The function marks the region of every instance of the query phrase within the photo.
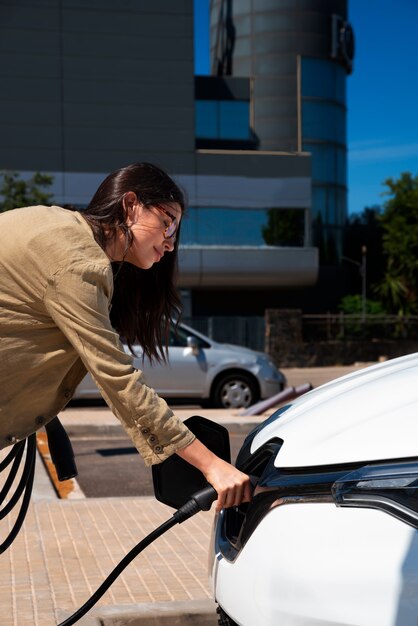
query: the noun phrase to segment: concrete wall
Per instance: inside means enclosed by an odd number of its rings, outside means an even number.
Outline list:
[[[254,287],[270,288],[303,287],[314,285],[317,279],[318,265],[318,249],[311,247],[296,248],[280,247],[268,247],[264,248],[240,246],[236,247],[198,246],[181,246],[179,252],[179,266],[180,270],[179,283],[181,287],[229,287],[235,289],[242,289]]]

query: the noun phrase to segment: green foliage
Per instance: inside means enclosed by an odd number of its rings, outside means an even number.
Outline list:
[[[362,338],[364,339],[373,337],[379,324],[380,317],[377,317],[378,323],[376,327],[376,320],[373,320],[373,316],[382,316],[386,313],[380,301],[366,299],[365,304],[365,313],[367,317],[363,318],[363,299],[361,295],[356,294],[354,295],[348,295],[342,298],[339,306],[341,313],[345,313],[344,324],[344,330],[339,338]]]
[[[0,212],[22,207],[42,204],[47,205],[51,204],[53,195],[49,193],[45,190],[52,185],[53,177],[49,175],[36,172],[32,177],[27,180],[20,179],[18,172],[1,172],[3,180],[0,189]]]
[[[386,270],[383,278],[376,290],[390,312],[402,315],[418,312],[418,175],[414,176],[409,172],[401,174],[398,180],[391,178],[384,181],[389,190],[385,193],[390,197],[385,204],[385,210],[380,219],[383,231],[383,250],[386,262]]]
[[[343,297],[340,303],[339,307],[342,312],[346,314],[361,314],[363,311],[363,300],[361,295],[357,294],[355,295],[348,295]],[[379,315],[386,313],[383,307],[381,302],[373,300],[366,299],[366,305],[365,309],[366,314],[371,315]]]
[[[398,274],[397,269],[393,267],[392,260],[389,260],[387,269],[383,279],[375,288],[375,293],[380,297],[382,301],[386,303],[390,311],[396,314],[403,315],[408,313],[414,310],[413,301],[409,307],[409,301],[410,301],[408,288],[404,283],[403,278]]]

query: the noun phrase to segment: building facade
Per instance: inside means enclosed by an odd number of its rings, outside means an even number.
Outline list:
[[[327,261],[332,262],[342,254],[342,232],[347,216],[346,76],[352,72],[354,49],[353,31],[347,20],[347,0],[214,0],[211,4],[211,43],[212,71],[237,77],[252,76],[252,129],[257,141],[257,150],[283,150],[294,153],[303,151],[312,155],[312,218],[315,244],[322,246]]]
[[[109,0],[4,0],[0,6],[0,69],[3,89],[0,98],[0,169],[18,171],[24,177],[40,170],[54,175],[54,202],[86,205],[103,178],[112,170],[135,161],[152,161],[166,169],[185,189],[190,207],[183,221],[180,255],[180,283],[190,314],[262,314],[266,307],[286,305],[283,294],[290,290],[311,289],[318,275],[318,249],[312,244],[312,218],[322,214],[324,223],[338,227],[345,210],[345,69],[338,55],[333,59],[323,43],[323,57],[309,48],[290,47],[283,30],[291,29],[293,41],[297,40],[295,5],[305,9],[327,5],[327,10],[317,12],[314,22],[332,42],[332,7],[338,4],[338,16],[346,20],[345,2],[236,0],[225,3],[211,2],[212,50],[219,50],[226,23],[221,11],[226,11],[235,29],[231,71],[217,68],[212,77],[194,77],[193,0],[120,0],[117,4]],[[275,72],[262,58],[264,45],[268,59],[277,59]],[[327,122],[331,110],[336,120],[331,130]],[[282,49],[270,52],[276,38]],[[319,199],[326,193],[326,207]],[[292,20],[286,28],[285,14]],[[302,39],[307,34],[298,26]],[[256,24],[261,35],[254,35]],[[314,33],[311,41],[321,39]],[[284,53],[287,65],[280,60]]]

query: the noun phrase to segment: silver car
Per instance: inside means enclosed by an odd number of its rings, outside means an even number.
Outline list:
[[[198,400],[203,404],[216,407],[231,408],[247,407],[262,399],[268,398],[282,391],[286,384],[286,379],[268,355],[239,346],[218,343],[185,325],[181,324],[175,333],[173,328],[170,333],[168,352],[169,356],[169,364],[150,364],[148,359],[142,360],[142,352],[139,346],[134,347],[137,356],[134,357],[134,366],[144,372],[145,380],[148,385],[156,390],[159,395],[168,398],[185,398]],[[101,398],[100,393],[89,373],[77,388],[74,399],[88,399]],[[124,345],[125,350],[129,354],[129,348]]]

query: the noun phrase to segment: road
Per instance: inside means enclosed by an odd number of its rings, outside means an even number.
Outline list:
[[[121,497],[154,495],[151,469],[147,468],[128,437],[96,438],[89,438],[71,438],[79,474],[77,480],[83,492],[86,497]],[[232,434],[230,438],[231,444],[231,455],[234,460],[244,438],[243,434]]]

